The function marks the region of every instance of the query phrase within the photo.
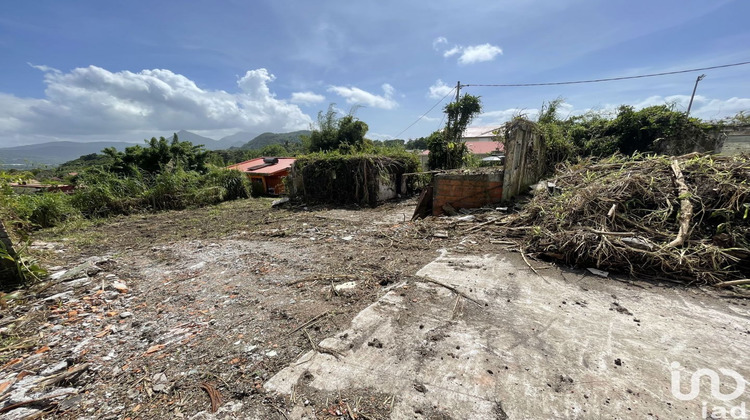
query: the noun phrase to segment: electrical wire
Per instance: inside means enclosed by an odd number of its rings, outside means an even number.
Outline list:
[[[447,94],[436,103],[427,111],[411,124],[394,137],[394,138],[398,138],[406,131],[417,123],[428,114],[438,105],[443,102],[446,98],[454,92],[456,88],[454,86]]]
[[[574,81],[554,82],[532,83],[508,84],[460,84],[460,87],[522,87],[545,86],[565,85],[580,84],[595,83],[615,81],[637,79],[687,73],[723,68],[746,65],[750,64],[750,61],[690,69],[631,76],[625,76],[617,77]],[[405,132],[412,127],[422,119],[446,98],[454,92],[456,88],[454,87],[442,98],[416,120],[393,138],[399,138]]]
[[[461,84],[460,87],[518,87],[541,86],[580,84],[605,82],[614,81],[634,79],[653,77],[709,70],[723,68],[746,65],[750,64],[750,61],[736,63],[684,70],[647,74],[634,76],[624,76],[618,77],[597,79],[574,81],[555,82],[535,83],[509,84]]]

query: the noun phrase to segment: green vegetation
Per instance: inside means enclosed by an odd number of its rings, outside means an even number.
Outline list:
[[[0,218],[16,228],[14,232],[20,239],[33,229],[53,227],[72,220],[121,214],[172,209],[181,209],[249,197],[248,182],[243,174],[211,165],[209,161],[210,155],[202,147],[179,141],[176,135],[170,142],[163,138],[147,141],[145,146],[127,147],[123,153],[111,148],[105,149],[103,157],[83,156],[78,162],[97,162],[91,166],[67,166],[65,170],[76,168],[81,170],[76,176],[69,176],[67,180],[79,186],[72,195],[53,192],[43,192],[32,194],[15,193],[8,183],[35,177],[32,172],[14,172],[0,173]]]
[[[301,194],[307,201],[343,204],[354,204],[376,206],[378,199],[379,180],[394,182],[397,193],[404,194],[414,190],[415,177],[407,178],[406,191],[400,191],[402,174],[418,172],[420,164],[416,155],[403,151],[382,151],[378,154],[366,153],[345,154],[338,151],[314,153],[300,157],[296,162],[295,167],[302,175]]]
[[[333,151],[337,150],[343,153],[352,153],[368,151],[372,150],[373,144],[371,140],[364,138],[369,128],[367,124],[357,119],[353,114],[354,109],[348,115],[338,118],[338,114],[335,110],[335,105],[331,104],[326,112],[320,111],[318,114],[318,121],[308,138],[304,139],[305,147],[309,152],[320,152]]]
[[[537,122],[545,140],[548,168],[551,171],[557,163],[580,157],[603,157],[617,153],[631,155],[637,152],[673,155],[681,155],[695,150],[710,151],[715,149],[723,123],[709,123],[687,116],[682,112],[676,111],[673,106],[661,105],[647,107],[637,111],[632,106],[619,106],[615,118],[608,118],[600,114],[592,113],[561,119],[556,114],[563,100],[559,98],[543,105]]]
[[[0,290],[10,290],[26,283],[38,280],[46,275],[47,271],[43,269],[35,259],[28,254],[26,245],[11,254],[0,241]]]
[[[446,127],[440,131],[433,132],[426,140],[429,151],[429,168],[434,169],[453,169],[461,167],[465,162],[465,158],[468,154],[468,148],[461,139],[464,132],[476,115],[480,113],[482,108],[479,97],[465,94],[456,102],[449,103],[444,109],[447,117]]]
[[[271,146],[281,146],[286,152],[284,153],[295,153],[301,151],[303,147],[303,138],[308,137],[312,133],[308,130],[302,130],[286,133],[264,133],[258,136],[241,146],[240,149],[245,150],[259,150]]]

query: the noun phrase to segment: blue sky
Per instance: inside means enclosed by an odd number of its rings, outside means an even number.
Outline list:
[[[750,2],[743,0],[605,0],[499,0],[468,2],[434,0],[427,2],[379,1],[137,1],[122,2],[37,0],[4,2],[0,24],[0,147],[59,140],[121,140],[134,142],[184,129],[217,139],[236,132],[281,132],[307,128],[331,102],[344,112],[358,105],[356,115],[370,126],[370,138],[416,138],[440,128],[442,103],[408,130],[404,130],[444,96],[459,80],[464,84],[533,83],[625,76],[750,61]],[[604,113],[624,103],[638,107],[668,103],[685,110],[698,72],[670,76],[600,84],[515,88],[466,87],[461,91],[481,96],[485,110],[475,125],[497,125],[520,112],[532,117],[543,102],[562,97],[567,101],[561,116],[596,110]],[[700,84],[691,115],[717,120],[750,108],[750,69],[750,65],[706,71],[707,76]]]

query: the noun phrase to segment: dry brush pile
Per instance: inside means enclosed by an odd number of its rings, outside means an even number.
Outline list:
[[[526,226],[527,250],[581,267],[591,267],[649,278],[674,280],[682,283],[713,284],[725,281],[750,278],[750,156],[725,157],[691,154],[675,158],[660,156],[625,158],[617,156],[597,162],[589,160],[559,168],[548,189],[537,193],[524,210],[508,223],[513,226]]]

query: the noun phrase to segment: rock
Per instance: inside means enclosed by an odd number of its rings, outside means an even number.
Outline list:
[[[188,267],[188,270],[198,270],[202,268],[206,265],[206,262],[202,261],[192,266]],[[209,246],[211,246],[210,244]]]
[[[167,393],[170,387],[170,383],[167,377],[164,373],[158,373],[153,376],[152,381],[152,388],[154,392],[158,392]]]
[[[90,276],[93,276],[102,271],[102,268],[97,265],[97,264],[108,260],[97,257],[93,257],[87,261],[69,270],[57,272],[49,277],[53,280],[58,280],[63,282]]]
[[[448,203],[447,203],[442,206],[442,210],[448,215],[451,216],[455,216],[458,214],[455,208]]]
[[[119,314],[119,316],[121,319],[125,319],[133,316],[132,312],[130,312],[126,311]]]
[[[125,293],[128,292],[128,288],[126,284],[120,281],[116,281],[112,282],[111,287],[115,290],[121,293]]]
[[[353,236],[345,236],[341,238],[342,240],[347,241],[351,241],[353,238]]]
[[[650,242],[643,238],[637,237],[626,237],[621,239],[622,242],[634,248],[651,251],[655,248],[654,244],[650,243]]]
[[[67,361],[61,361],[54,365],[48,367],[41,372],[40,375],[45,377],[48,376],[58,373],[66,369],[67,369],[68,365]]]
[[[336,292],[340,292],[354,289],[358,286],[356,281],[351,281],[349,282],[342,283],[340,284],[335,286],[334,289]]]
[[[82,277],[82,278],[71,280],[68,284],[69,287],[74,288],[85,286],[91,283],[91,280],[87,277]]]
[[[588,271],[597,276],[607,278],[609,273],[606,271],[601,270],[594,268],[587,268]]]
[[[33,418],[37,418],[42,412],[43,410],[24,407],[21,407],[16,409],[12,410],[4,415],[3,419],[8,420],[20,420]]]

